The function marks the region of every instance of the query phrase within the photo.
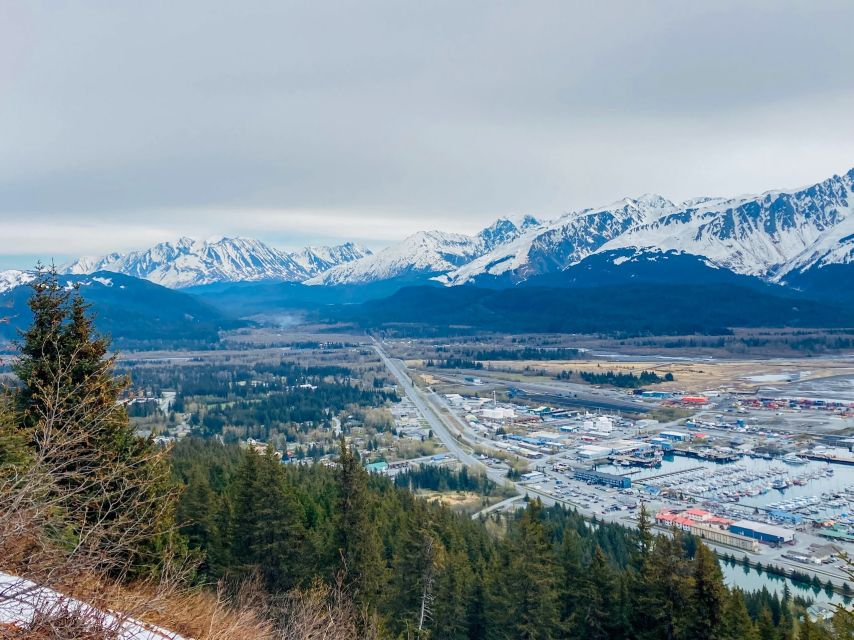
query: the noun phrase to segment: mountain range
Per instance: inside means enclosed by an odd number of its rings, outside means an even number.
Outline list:
[[[200,328],[209,334],[234,325],[235,318],[293,309],[331,309],[336,306],[369,305],[355,316],[372,322],[385,318],[406,322],[412,317],[394,310],[394,300],[414,310],[425,309],[412,300],[445,300],[459,322],[478,317],[498,326],[498,312],[512,314],[512,305],[524,300],[527,307],[540,305],[540,299],[567,297],[556,290],[574,289],[574,297],[587,296],[592,309],[605,300],[578,290],[610,287],[612,299],[636,306],[644,286],[668,296],[685,297],[705,287],[723,305],[727,298],[723,291],[738,289],[737,296],[749,309],[751,296],[764,295],[765,321],[787,317],[787,327],[820,320],[825,327],[849,322],[840,309],[854,306],[854,169],[805,188],[726,198],[700,197],[677,203],[655,194],[623,199],[606,206],[570,212],[547,222],[529,215],[500,218],[473,236],[436,230],[418,232],[376,253],[351,242],[332,247],[310,247],[294,252],[283,251],[253,239],[233,238],[205,241],[183,238],[139,251],[76,260],[61,269],[70,285],[81,284],[98,311],[111,315],[101,322],[121,334],[155,336],[159,327],[182,339]],[[15,335],[10,329],[25,320],[30,271],[0,271],[0,334]],[[134,328],[121,324],[122,308],[133,313]],[[463,289],[504,290],[496,294],[452,292]],[[807,312],[810,299],[828,305]],[[710,328],[724,319],[708,316],[704,324]],[[408,286],[420,290],[396,297],[395,293]],[[732,308],[730,323],[746,321]],[[577,313],[582,307],[563,306],[562,311]],[[171,305],[176,312],[169,314],[160,305]],[[368,302],[381,299],[389,302],[372,306]],[[526,317],[524,326],[536,326]],[[659,313],[650,307],[648,317]]]
[[[114,253],[100,257],[83,257],[61,268],[64,273],[81,275],[101,271],[112,271],[148,280],[172,288],[181,288],[220,282],[272,280],[295,282],[303,281],[338,265],[372,255],[370,250],[351,242],[331,247],[307,247],[297,252],[284,252],[255,239],[239,238],[224,238],[209,242],[183,237],[174,242],[163,242],[149,249],[125,254]]]
[[[833,280],[850,275],[854,257],[854,169],[807,187],[738,197],[698,197],[677,204],[655,193],[623,199],[606,206],[573,211],[546,222],[529,215],[516,218],[502,218],[473,236],[436,230],[418,232],[376,253],[350,242],[334,247],[310,247],[290,253],[249,238],[226,238],[209,242],[183,238],[131,253],[77,259],[62,270],[75,275],[107,270],[141,278],[175,289],[220,283],[271,281],[303,283],[309,285],[359,285],[395,279],[401,282],[421,282],[430,279],[445,285],[513,286],[548,274],[553,282],[564,274],[577,281],[578,265],[588,271],[611,255],[610,267],[630,260],[629,265],[657,261],[656,256],[682,254],[694,256],[706,267],[791,286],[811,286],[826,279],[823,274],[833,272]],[[0,292],[26,278],[26,272],[0,272]]]

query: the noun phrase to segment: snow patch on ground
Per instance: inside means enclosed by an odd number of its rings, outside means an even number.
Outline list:
[[[130,618],[124,619],[117,614],[98,610],[85,603],[33,582],[4,573],[0,573],[0,622],[23,627],[30,624],[37,612],[72,612],[98,619],[107,627],[120,626],[121,630],[118,636],[119,640],[185,640],[182,636],[154,626]]]

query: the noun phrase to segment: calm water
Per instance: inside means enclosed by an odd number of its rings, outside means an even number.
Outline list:
[[[791,579],[765,573],[758,573],[752,568],[746,568],[740,565],[732,566],[721,561],[720,565],[726,583],[730,586],[738,587],[746,591],[757,591],[765,587],[772,593],[776,592],[782,597],[784,585],[788,584],[790,592],[794,595],[812,599],[815,603],[828,604],[841,604],[844,599],[841,595],[834,593],[830,595],[822,588],[816,592],[811,585],[796,582]]]

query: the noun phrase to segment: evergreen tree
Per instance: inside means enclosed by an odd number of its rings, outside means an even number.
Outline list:
[[[661,536],[657,538],[643,570],[646,589],[642,600],[634,603],[633,607],[641,607],[648,619],[644,620],[644,626],[635,629],[635,633],[638,638],[661,640],[679,640],[689,637],[690,612],[689,608],[691,589],[689,572],[682,554],[681,532],[673,530],[673,538]]]
[[[694,560],[693,602],[692,637],[697,640],[713,640],[722,637],[724,612],[726,601],[726,590],[724,585],[721,571],[714,553],[702,544],[698,544]]]
[[[771,610],[766,606],[761,609],[757,622],[758,634],[758,640],[780,640],[775,626]]]
[[[338,483],[338,496],[335,514],[335,543],[345,580],[355,599],[362,604],[377,604],[386,576],[386,568],[382,555],[381,543],[373,519],[373,508],[371,495],[368,489],[368,474],[360,464],[354,451],[348,448],[342,435],[340,442],[337,479]]]
[[[729,594],[725,604],[723,621],[722,626],[722,637],[728,640],[757,640],[758,635],[745,603],[742,593],[739,589],[733,589]]]
[[[23,332],[14,369],[21,382],[15,400],[22,435],[41,464],[50,472],[61,513],[53,513],[64,520],[63,528],[69,544],[79,550],[84,547],[90,555],[102,554],[115,570],[152,571],[162,562],[165,554],[181,545],[172,534],[177,496],[165,459],[151,440],[136,437],[119,397],[127,382],[114,376],[115,356],[108,355],[109,341],[96,333],[89,308],[78,290],[69,293],[60,285],[55,269],[40,269],[33,283],[29,305],[34,317],[28,329]]]
[[[619,627],[620,618],[618,608],[619,602],[616,579],[601,549],[597,546],[590,564],[587,568],[584,578],[574,630],[576,639],[605,640],[614,636]]]
[[[294,494],[294,490],[286,482],[279,462],[271,448],[259,460],[257,476],[259,492],[254,495],[255,503],[254,514],[256,518],[254,529],[251,533],[251,556],[261,569],[261,573],[271,591],[284,591],[298,585],[305,575],[301,564],[306,550],[306,534],[303,521],[304,513]]]
[[[542,507],[538,499],[530,503],[518,524],[516,534],[511,543],[511,554],[509,566],[513,579],[513,596],[512,601],[514,637],[524,640],[546,640],[562,637],[557,583],[558,567],[554,550],[541,517]]]

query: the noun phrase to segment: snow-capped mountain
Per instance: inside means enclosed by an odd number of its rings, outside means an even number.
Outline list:
[[[295,253],[288,253],[271,247],[257,240],[244,238],[226,238],[209,242],[185,237],[173,242],[164,242],[146,250],[122,254],[115,253],[99,258],[84,257],[66,266],[63,271],[72,274],[84,274],[96,271],[112,271],[144,279],[172,288],[180,288],[217,282],[256,281],[263,280],[301,281],[340,263],[369,255],[370,251],[352,243],[334,247],[310,247]]]
[[[657,194],[623,199],[607,206],[571,212],[546,223],[532,217],[502,218],[473,236],[436,230],[419,232],[375,254],[350,242],[336,247],[310,247],[295,253],[282,252],[256,240],[241,238],[204,242],[183,238],[173,243],[163,243],[145,251],[81,259],[68,266],[68,273],[90,273],[97,270],[117,271],[175,288],[217,282],[276,280],[318,285],[361,284],[385,280],[417,281],[430,277],[449,286],[467,283],[510,286],[544,274],[559,273],[598,253],[620,257],[623,249],[639,252],[671,252],[701,257],[706,265],[778,283],[805,282],[804,272],[854,262],[854,169],[805,188],[729,198],[698,197],[676,204]],[[4,276],[9,282],[22,276]]]
[[[673,251],[702,257],[711,265],[728,269],[735,273],[784,282],[787,272],[850,262],[854,251],[854,194],[854,173],[853,169],[847,173],[801,189],[767,192],[760,195],[731,198],[694,198],[677,205],[660,196],[649,195],[634,199],[628,198],[604,208],[573,212],[502,245],[441,277],[447,285],[497,282],[513,284],[537,275],[562,271],[595,253],[631,249],[642,251]]]
[[[714,263],[738,273],[771,279],[796,267],[817,252],[834,261],[833,249],[852,218],[854,169],[843,176],[835,176],[818,184],[797,190],[767,192],[760,195],[725,199],[694,200],[675,211],[643,224],[638,225],[603,246],[603,251],[626,247],[677,250],[705,257]]]
[[[528,230],[537,226],[539,222],[531,216],[525,216],[519,219],[501,218],[474,236],[436,231],[419,232],[408,237],[401,242],[369,256],[337,266],[305,282],[310,285],[356,284],[409,276],[422,276],[442,274],[467,264],[479,256],[512,241]]]
[[[10,290],[21,285],[29,283],[35,276],[30,272],[18,270],[7,270],[5,271],[0,271],[0,294]]]
[[[500,278],[509,284],[521,281],[534,275],[562,270],[594,252],[608,241],[617,237],[632,227],[674,210],[675,205],[661,196],[647,194],[636,199],[626,198],[607,207],[569,213],[550,223],[539,226],[531,225],[525,233],[449,273],[441,280],[448,284],[455,285],[479,280]]]

